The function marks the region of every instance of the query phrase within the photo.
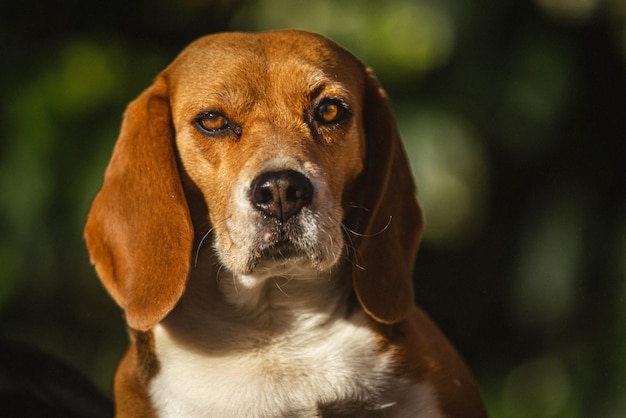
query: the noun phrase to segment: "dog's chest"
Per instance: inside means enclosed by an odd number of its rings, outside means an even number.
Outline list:
[[[156,353],[160,364],[160,371],[151,383],[150,390],[155,407],[163,417],[197,416],[236,417],[280,417],[284,416],[307,417],[318,416],[326,407],[330,410],[363,409],[382,409],[394,403],[383,390],[393,378],[393,362],[391,353],[381,353],[377,347],[376,337],[370,329],[352,320],[338,320],[320,329],[324,332],[300,334],[296,331],[270,342],[257,343],[252,338],[248,341],[249,349],[242,349],[242,345],[235,351],[199,346],[193,347],[172,335],[165,327],[160,325],[155,328]]]

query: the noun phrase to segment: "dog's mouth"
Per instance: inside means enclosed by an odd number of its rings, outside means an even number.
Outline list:
[[[280,265],[287,265],[301,262],[303,258],[309,258],[309,251],[306,250],[302,238],[300,229],[295,223],[284,225],[272,225],[260,233],[258,239],[257,244],[252,252],[252,269],[261,266],[266,267]]]
[[[250,261],[249,271],[264,275],[278,275],[283,274],[294,269],[306,268],[306,266],[311,266],[310,257],[306,252],[289,240],[282,240],[268,245],[264,245],[260,246],[254,251]]]
[[[285,261],[294,258],[302,257],[304,252],[299,249],[289,240],[283,240],[270,245],[259,247],[254,253],[254,258],[258,260],[263,259],[269,259],[277,261]]]
[[[264,277],[270,275],[281,275],[296,271],[300,274],[315,274],[326,271],[335,265],[343,251],[343,241],[330,215],[323,216],[312,208],[306,207],[286,221],[282,221],[259,214],[247,223],[251,225],[247,228],[241,228],[239,223],[233,227],[236,235],[228,234],[233,238],[242,238],[230,241],[220,240],[219,230],[216,235],[217,243],[216,248],[223,264],[236,274]]]
[[[305,253],[297,243],[301,240],[302,233],[299,222],[289,222],[286,224],[276,224],[268,225],[259,233],[256,247],[254,250],[254,256],[256,259],[269,258],[276,260],[287,260],[298,256],[302,256]]]

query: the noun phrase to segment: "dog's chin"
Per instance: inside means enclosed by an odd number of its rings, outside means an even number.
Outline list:
[[[222,265],[235,275],[257,278],[265,278],[273,276],[317,277],[331,270],[339,262],[344,250],[344,242],[342,238],[332,238],[339,234],[326,234],[319,238],[315,228],[303,226],[303,222],[292,222],[285,225],[269,224],[253,233],[250,238],[239,243],[231,238],[232,234],[224,234],[231,239],[221,239],[218,233],[214,246],[215,251]]]
[[[328,254],[314,247],[309,247],[303,248],[287,240],[269,244],[261,245],[251,250],[248,259],[249,261],[243,270],[236,272],[247,276],[263,278],[274,276],[285,276],[292,275],[295,277],[306,277],[317,276],[331,269],[337,262],[338,257],[334,254]]]
[[[302,271],[312,271],[316,270],[307,253],[302,249],[288,241],[282,241],[267,245],[262,245],[252,251],[249,270],[252,275],[259,274],[264,276],[269,275],[283,275],[295,270]]]
[[[306,255],[303,250],[297,248],[294,244],[289,241],[281,241],[268,245],[264,245],[254,250],[254,258],[258,260],[275,260],[279,262],[289,261],[290,260],[305,257]]]

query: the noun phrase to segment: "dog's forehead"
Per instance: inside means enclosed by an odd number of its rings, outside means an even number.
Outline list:
[[[218,87],[237,88],[246,83],[255,88],[266,87],[268,83],[282,82],[283,87],[288,86],[313,89],[325,83],[336,83],[348,89],[359,90],[364,72],[364,65],[351,54],[333,42],[319,35],[298,31],[278,31],[254,34],[250,33],[225,33],[206,36],[195,41],[184,50],[168,69],[169,74],[176,74],[169,80],[176,90],[190,94],[200,88]]]

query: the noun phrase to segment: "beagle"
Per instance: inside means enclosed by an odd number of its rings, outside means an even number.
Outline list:
[[[412,177],[388,99],[370,71],[352,55],[320,35],[297,31],[282,31],[257,34],[229,33],[206,36],[192,43],[156,79],[155,83],[129,105],[101,188],[92,204],[84,233],[92,261],[106,289],[125,312],[131,344],[116,373],[114,387],[117,417],[485,417],[485,412],[476,383],[459,355],[428,317],[413,303],[412,270],[423,223]]]

